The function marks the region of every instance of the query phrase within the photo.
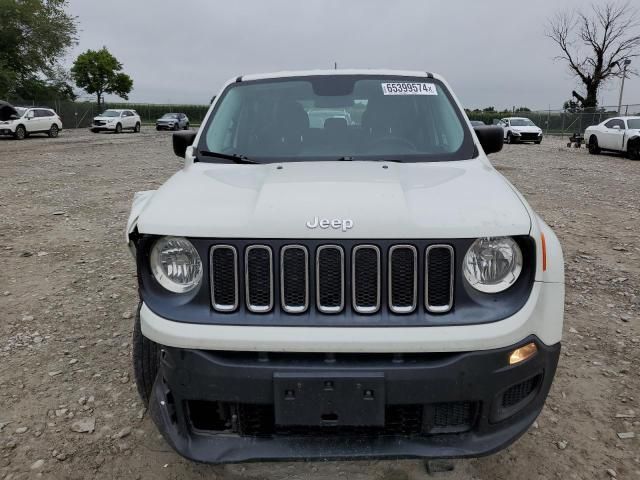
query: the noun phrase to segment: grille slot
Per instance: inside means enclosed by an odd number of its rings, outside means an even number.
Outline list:
[[[502,407],[507,408],[516,405],[531,395],[536,389],[542,376],[538,375],[511,387],[503,393],[502,402]]]
[[[308,251],[304,246],[296,245],[287,245],[282,248],[281,253],[281,276],[280,280],[281,290],[281,304],[285,312],[290,313],[302,313],[307,310],[309,303],[309,270]]]
[[[317,248],[316,255],[316,279],[317,309],[323,313],[339,313],[344,307],[344,251],[341,246],[333,245],[324,245]]]
[[[425,284],[425,302],[427,310],[433,313],[444,313],[450,311],[453,305],[453,294],[454,252],[452,247],[448,245],[432,245],[427,248],[426,253]]]
[[[432,404],[428,407],[431,412],[427,421],[426,429],[430,434],[447,433],[459,433],[470,430],[473,425],[477,410],[477,402],[447,402],[443,403]]]
[[[236,310],[238,306],[238,262],[237,251],[235,247],[228,245],[216,245],[211,248],[210,257],[210,271],[212,304],[214,309],[221,312],[230,312]]]
[[[246,303],[249,310],[256,313],[264,313],[270,311],[273,307],[273,277],[272,252],[270,247],[261,245],[254,245],[246,248],[245,253],[245,273]]]
[[[389,253],[389,307],[392,312],[403,314],[410,313],[415,310],[417,303],[417,280],[418,276],[417,267],[417,251],[415,247],[411,245],[397,245],[390,248]]]
[[[378,311],[380,307],[380,296],[381,282],[380,250],[377,246],[371,245],[361,245],[354,247],[352,254],[352,276],[353,306],[354,310],[359,313],[374,313]]]

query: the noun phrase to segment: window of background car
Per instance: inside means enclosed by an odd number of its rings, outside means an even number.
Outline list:
[[[511,122],[511,126],[535,126],[535,125],[531,120],[527,119],[512,119]]]
[[[640,129],[640,118],[635,118],[637,119],[629,119],[627,120],[628,128],[631,129]]]
[[[613,119],[604,124],[606,128],[613,128],[616,126],[623,130],[625,129],[625,125],[623,120],[619,119]]]
[[[425,78],[356,76],[316,76],[310,77],[239,82],[231,85],[226,89],[204,128],[198,147],[202,151],[242,155],[257,161],[296,161],[327,160],[345,157],[350,159],[416,161],[458,160],[472,158],[475,150],[466,122],[445,87],[437,80]],[[431,84],[435,90],[433,94],[420,94],[409,89],[393,95],[384,95],[383,86],[387,83],[403,85],[416,84]]]
[[[107,110],[100,115],[100,116],[107,117],[120,117],[120,113],[119,111],[111,110]]]

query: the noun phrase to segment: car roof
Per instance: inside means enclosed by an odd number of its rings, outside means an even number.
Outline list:
[[[526,117],[505,117],[505,119],[514,120],[530,120],[530,118]]]
[[[636,119],[640,119],[640,116],[620,116],[616,117],[612,117],[605,120],[603,121],[607,121],[617,119],[625,120]]]
[[[420,77],[441,79],[438,75],[423,71],[409,71],[403,70],[381,69],[322,69],[319,70],[283,71],[278,72],[250,74],[237,77],[237,81],[246,81],[268,79],[314,76],[371,75],[387,75],[413,77]]]

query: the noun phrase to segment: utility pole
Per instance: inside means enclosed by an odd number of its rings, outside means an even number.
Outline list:
[[[622,109],[623,92],[625,79],[626,75],[627,67],[631,62],[631,60],[626,58],[623,62],[623,72],[621,85],[619,98],[618,109],[618,114],[622,116],[621,107]]]
[[[334,62],[334,70],[337,70],[337,62],[338,61]]]

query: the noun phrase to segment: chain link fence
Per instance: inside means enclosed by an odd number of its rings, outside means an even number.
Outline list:
[[[492,112],[478,111],[466,111],[470,120],[480,120],[487,124],[495,124],[500,118],[513,117],[522,117],[529,118],[547,134],[564,135],[570,136],[575,133],[583,133],[588,126],[595,125],[609,118],[619,116],[618,105],[599,107],[593,112],[580,111],[558,110],[553,109],[533,111]],[[620,115],[640,116],[640,104],[628,104],[622,106]]]

